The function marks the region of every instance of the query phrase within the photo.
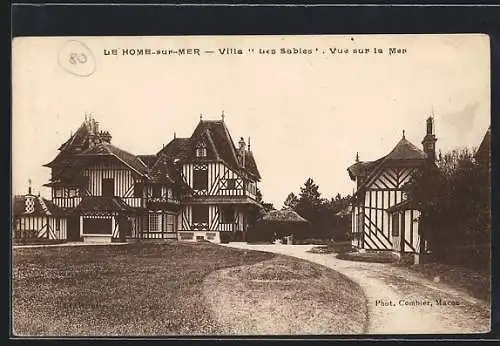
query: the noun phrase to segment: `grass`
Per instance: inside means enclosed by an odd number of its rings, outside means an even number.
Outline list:
[[[94,246],[14,249],[12,278],[13,332],[19,336],[105,336],[176,335],[216,334],[220,332],[220,325],[214,320],[203,296],[203,281],[206,275],[218,269],[255,263],[272,258],[274,255],[260,252],[246,251],[222,247],[208,243],[181,243],[173,242],[160,244],[150,243],[137,243],[118,246]]]
[[[453,287],[459,288],[474,297],[489,303],[491,298],[491,273],[488,271],[477,271],[461,266],[436,263],[427,263],[423,264],[404,266],[404,267],[425,277],[432,280],[438,280]]]
[[[224,334],[253,335],[315,335],[328,334],[332,335],[359,334],[365,331],[367,320],[367,308],[366,299],[360,287],[341,274],[323,266],[287,256],[278,256],[272,259],[243,267],[231,268],[216,272],[208,276],[205,294],[222,326]]]
[[[383,251],[369,250],[365,252],[348,252],[340,253],[336,256],[338,259],[356,261],[378,263],[391,263],[399,261],[400,257],[396,254],[390,251]]]

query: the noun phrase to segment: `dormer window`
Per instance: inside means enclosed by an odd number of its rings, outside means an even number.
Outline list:
[[[205,143],[201,142],[197,144],[196,149],[196,157],[206,157],[207,155],[207,149]]]

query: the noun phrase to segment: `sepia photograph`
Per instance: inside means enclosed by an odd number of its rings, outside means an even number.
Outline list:
[[[231,336],[339,336],[459,334],[482,334],[491,331],[491,132],[490,37],[484,34],[395,34],[383,35],[144,36],[15,37],[12,42],[11,336],[15,338]]]

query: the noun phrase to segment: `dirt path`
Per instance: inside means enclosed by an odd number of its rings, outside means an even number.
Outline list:
[[[345,275],[360,285],[366,296],[368,303],[368,334],[421,334],[482,333],[490,332],[490,306],[483,302],[444,284],[432,282],[403,268],[399,268],[386,264],[369,263],[340,260],[331,254],[315,254],[306,252],[313,246],[309,245],[249,245],[245,243],[232,243],[225,246],[283,254],[311,261],[333,269]]]

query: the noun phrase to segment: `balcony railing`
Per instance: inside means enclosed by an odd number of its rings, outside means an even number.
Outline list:
[[[78,206],[82,199],[82,197],[54,197],[52,200],[54,204],[61,208],[75,208]]]

